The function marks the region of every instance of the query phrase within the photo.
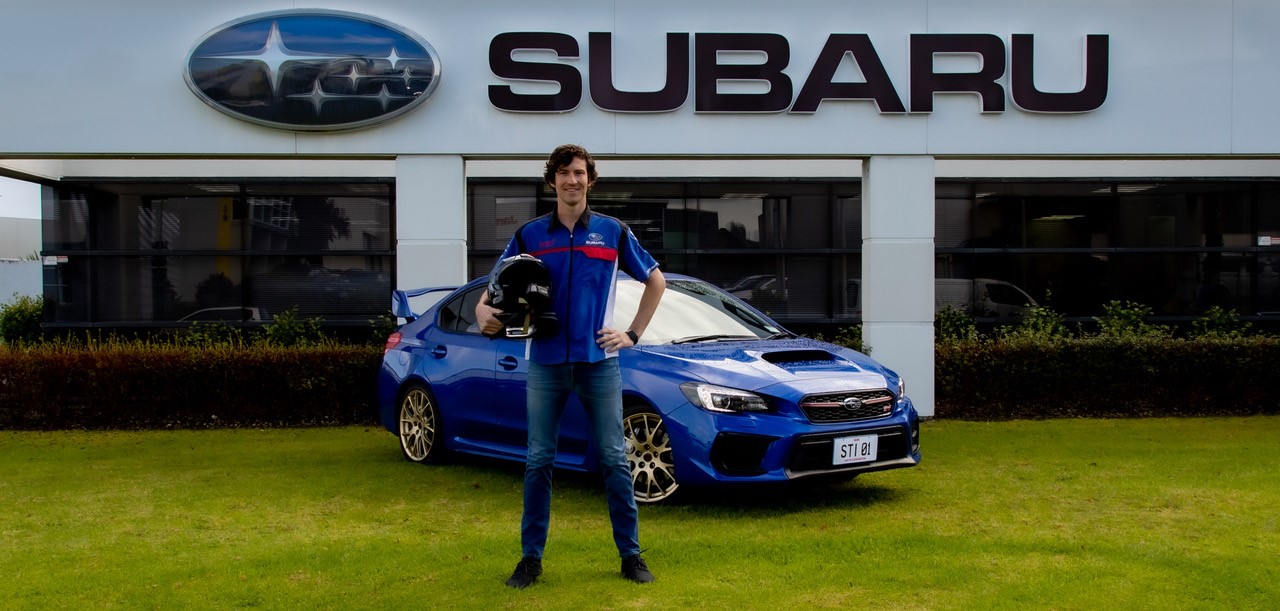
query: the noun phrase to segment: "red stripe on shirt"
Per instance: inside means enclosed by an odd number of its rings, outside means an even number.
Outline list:
[[[559,247],[557,248],[553,248],[529,252],[530,256],[539,257],[543,255],[569,251],[569,247]]]
[[[574,248],[591,258],[609,261],[615,261],[618,256],[617,249],[606,247],[581,246]]]

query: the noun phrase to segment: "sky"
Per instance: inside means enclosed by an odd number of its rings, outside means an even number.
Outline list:
[[[29,218],[40,218],[41,210],[41,196],[39,184],[0,177],[0,217]]]

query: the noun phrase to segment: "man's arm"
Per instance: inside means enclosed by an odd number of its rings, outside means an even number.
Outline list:
[[[666,285],[665,278],[659,269],[655,268],[644,283],[645,287],[638,305],[636,314],[628,330],[634,331],[637,336],[642,336],[653,316],[665,290]]]
[[[636,314],[630,326],[625,329],[601,329],[598,333],[597,344],[608,352],[615,352],[620,349],[635,345],[626,334],[627,330],[633,331],[638,337],[642,335],[652,318],[659,303],[666,286],[665,279],[660,271],[655,268],[644,283],[645,287],[638,305]]]

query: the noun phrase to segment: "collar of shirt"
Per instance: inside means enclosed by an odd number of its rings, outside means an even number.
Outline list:
[[[579,225],[585,228],[589,228],[592,215],[590,208],[584,203],[585,209],[578,219],[575,225]],[[563,225],[559,220],[557,212],[553,210],[548,216],[548,233],[555,231],[557,227],[563,227]]]

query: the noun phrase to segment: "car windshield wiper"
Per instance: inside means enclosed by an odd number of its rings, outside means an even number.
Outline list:
[[[757,336],[753,335],[729,334],[712,334],[710,335],[692,336],[676,339],[670,343],[677,344],[734,339],[741,340],[745,339],[754,340],[761,339]]]
[[[764,339],[770,340],[783,339],[790,339],[798,337],[796,334],[786,331],[775,333]]]

